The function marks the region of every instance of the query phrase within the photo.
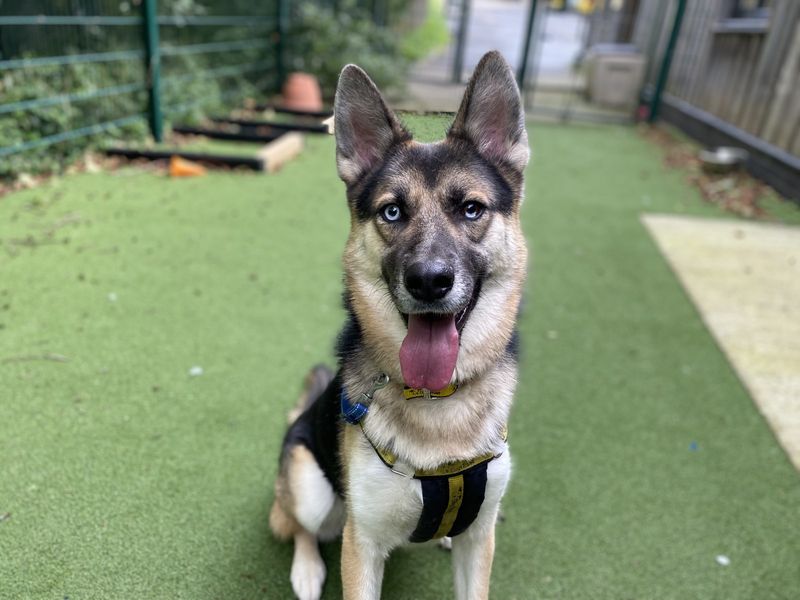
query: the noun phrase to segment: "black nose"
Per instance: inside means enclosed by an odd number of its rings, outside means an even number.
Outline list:
[[[451,266],[441,261],[432,261],[426,262],[422,261],[413,264],[408,267],[405,274],[405,285],[410,294],[418,300],[429,302],[443,298],[452,288],[454,281],[454,272]]]

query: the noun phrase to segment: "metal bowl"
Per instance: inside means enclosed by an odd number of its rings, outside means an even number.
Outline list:
[[[746,150],[736,147],[721,146],[710,150],[700,150],[699,157],[705,171],[717,173],[726,173],[734,170],[748,159],[749,154]]]

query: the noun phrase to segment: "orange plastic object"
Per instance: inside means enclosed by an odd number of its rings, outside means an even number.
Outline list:
[[[183,158],[174,154],[170,159],[169,168],[169,174],[173,177],[188,177],[205,175],[207,172],[206,168],[199,164]]]

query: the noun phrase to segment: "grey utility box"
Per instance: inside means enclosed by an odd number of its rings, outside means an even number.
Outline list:
[[[598,44],[590,49],[588,56],[588,87],[589,97],[591,101],[603,106],[618,108],[633,108],[637,104],[645,73],[645,57],[636,50],[635,46],[624,44]]]

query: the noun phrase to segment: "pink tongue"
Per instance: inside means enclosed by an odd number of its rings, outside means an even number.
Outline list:
[[[399,355],[403,378],[406,385],[413,388],[426,388],[432,391],[441,390],[449,384],[456,365],[459,346],[459,336],[456,329],[454,316],[424,316],[411,314],[408,320],[408,332],[401,346]]]

